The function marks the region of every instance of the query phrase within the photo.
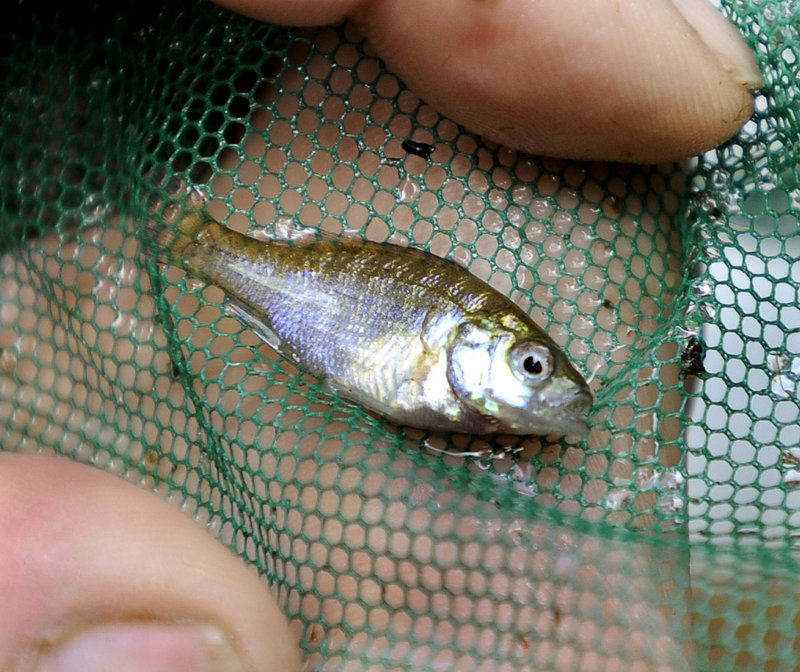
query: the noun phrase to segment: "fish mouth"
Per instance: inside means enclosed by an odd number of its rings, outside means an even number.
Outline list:
[[[534,419],[528,417],[526,421],[518,422],[510,433],[523,434],[563,436],[570,436],[585,435],[589,428],[587,420],[593,404],[593,398],[590,392],[583,389],[573,389],[566,393],[558,403],[547,405],[539,412],[533,412]]]
[[[593,404],[593,397],[590,393],[580,390],[575,392],[574,396],[562,407],[564,414],[561,420],[568,434],[585,434],[588,430],[588,417]]]
[[[574,398],[566,404],[566,410],[577,419],[581,419],[584,421],[588,416],[593,404],[593,398],[591,394],[583,391],[575,392]]]

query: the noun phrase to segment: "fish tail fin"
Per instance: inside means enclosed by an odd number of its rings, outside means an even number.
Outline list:
[[[159,241],[168,251],[173,260],[182,258],[188,246],[196,241],[199,234],[212,222],[217,223],[205,213],[196,211],[183,214],[182,218],[170,227],[161,230],[159,234]]]
[[[155,168],[145,179],[153,187],[148,208],[150,215],[141,236],[143,250],[160,265],[175,265],[182,267],[181,261],[188,245],[195,239],[210,219],[204,209],[207,199],[202,192],[189,186],[184,179],[177,176],[169,176],[163,168]]]
[[[182,261],[189,245],[196,242],[198,234],[210,220],[200,212],[185,213],[177,222],[169,222],[159,217],[151,217],[146,226],[143,237],[143,247],[147,254],[153,258],[159,265],[174,265],[182,267]]]

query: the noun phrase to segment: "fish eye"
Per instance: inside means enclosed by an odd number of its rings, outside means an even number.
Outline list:
[[[524,343],[513,348],[511,355],[513,367],[520,377],[530,384],[537,385],[544,383],[552,376],[554,368],[554,358],[550,349],[544,345],[533,343]]]

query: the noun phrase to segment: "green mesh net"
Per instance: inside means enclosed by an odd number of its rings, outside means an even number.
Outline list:
[[[756,52],[766,80],[754,117],[732,142],[688,164],[651,167],[579,163],[526,156],[468,134],[421,101],[374,57],[350,26],[298,31],[256,23],[207,4],[140,2],[120,10],[102,2],[58,11],[20,2],[2,28],[0,288],[0,436],[4,450],[65,454],[156,491],[193,514],[264,576],[288,616],[312,670],[796,670],[800,654],[800,458],[797,396],[800,391],[800,265],[798,143],[799,12],[796,2],[729,1],[725,8]],[[336,397],[270,349],[225,310],[222,292],[142,255],[139,237],[151,217],[172,221],[198,206],[231,228],[256,237],[294,239],[311,230],[415,246],[455,261],[515,300],[559,343],[590,382],[597,396],[589,434],[580,442],[539,438],[442,436],[391,425]],[[436,147],[430,159],[406,153],[400,144],[408,138]]]

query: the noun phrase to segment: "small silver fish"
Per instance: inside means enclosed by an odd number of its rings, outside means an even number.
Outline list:
[[[516,304],[461,267],[422,251],[359,241],[318,240],[301,247],[257,240],[232,231],[201,213],[186,215],[175,228],[162,228],[154,237],[162,261],[178,266],[191,275],[223,289],[236,314],[264,340],[309,373],[326,382],[331,390],[399,424],[439,431],[471,433],[558,434],[586,433],[592,395],[584,379],[571,365],[561,350]]]

